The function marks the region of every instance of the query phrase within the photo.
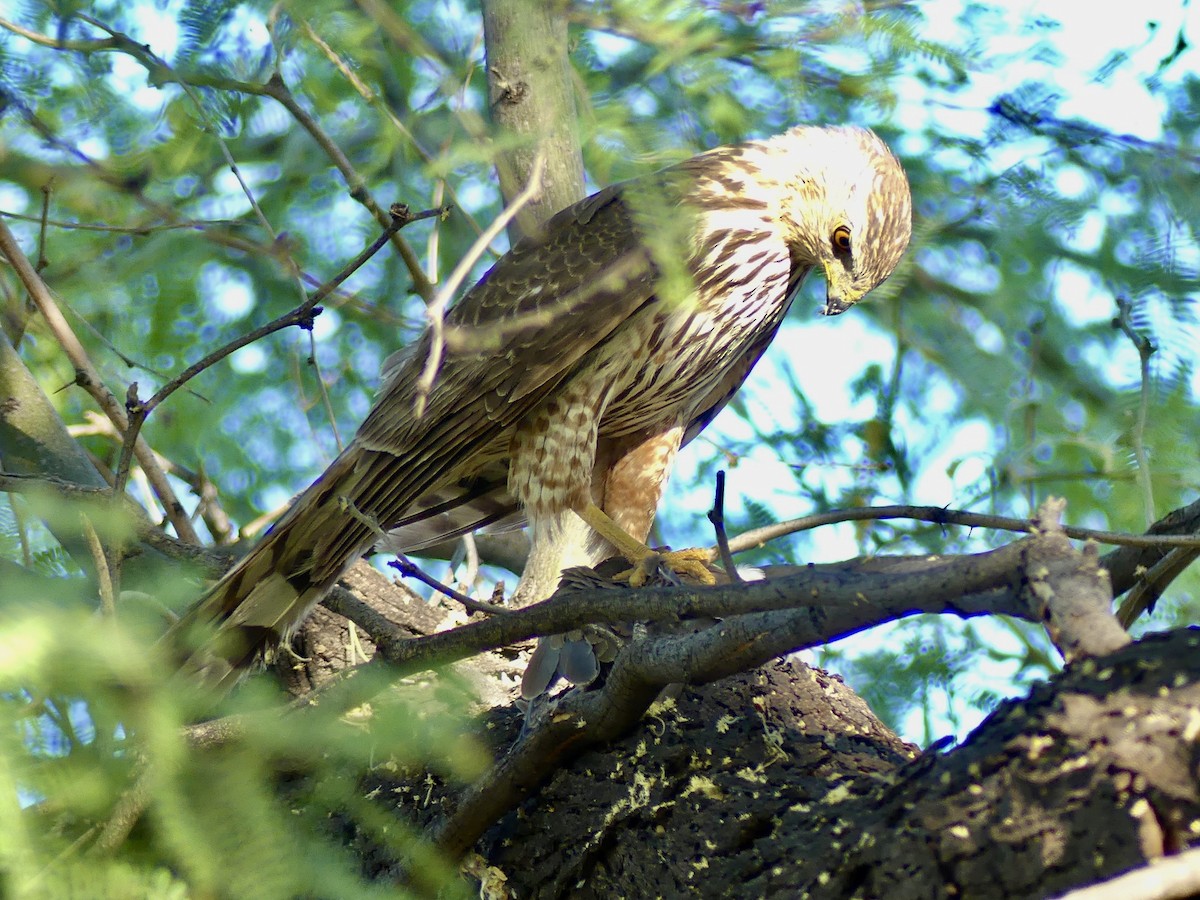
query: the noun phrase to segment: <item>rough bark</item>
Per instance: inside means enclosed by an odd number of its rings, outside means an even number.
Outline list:
[[[1200,833],[1196,708],[1200,708],[1200,632],[1183,630],[1145,639],[1104,658],[1081,661],[1021,699],[1005,703],[956,749],[922,754],[887,730],[838,678],[795,662],[781,662],[658,702],[639,730],[607,748],[587,752],[555,774],[538,794],[491,829],[477,847],[492,875],[518,897],[710,896],[715,897],[1044,897],[1113,875],[1188,846]],[[401,803],[399,814],[428,828],[455,803],[448,790],[429,803]],[[500,753],[515,737],[521,718],[511,710],[497,710],[486,728]],[[382,796],[425,797],[410,785],[389,780],[367,785]],[[365,864],[380,878],[404,877],[364,843]]]
[[[79,486],[106,490],[109,486],[77,441],[70,435],[58,412],[30,372],[5,333],[0,329],[0,471],[31,476],[51,476]],[[43,520],[47,528],[80,568],[94,581],[96,569],[92,553],[75,517],[58,515],[45,515]],[[164,560],[150,547],[142,546],[137,549],[144,557],[128,562],[125,569],[127,587],[144,587],[160,577]]]
[[[1188,848],[1200,835],[1200,795],[1197,790],[1200,689],[1200,631],[1180,630],[1078,661],[1022,699],[1004,703],[958,748],[921,753],[884,727],[841,679],[789,659],[705,685],[670,690],[624,736],[546,765],[544,781],[524,802],[496,822],[486,821],[468,859],[474,873],[513,896],[912,897],[1044,897],[1105,879]],[[510,655],[494,653],[455,664],[479,685],[479,738],[491,744],[497,759],[511,754],[525,719],[510,701],[521,662]],[[396,798],[396,815],[432,837],[455,819],[467,794],[461,785],[431,787],[427,772],[402,778],[380,771],[368,777],[363,790],[371,796]],[[346,585],[375,603],[390,593],[388,615],[411,634],[431,633],[447,617],[464,618],[450,606],[431,611],[368,570]],[[409,875],[348,821],[341,836],[359,849],[365,869],[378,880],[405,880]],[[1167,551],[1144,547],[1135,554],[1122,549],[1103,558],[1118,593],[1129,588],[1137,572]],[[1194,530],[1195,503],[1150,529],[1157,533]]]
[[[540,195],[519,212],[509,231],[512,239],[535,232],[540,223],[584,196],[584,175],[576,124],[574,84],[568,57],[568,25],[561,4],[544,0],[484,0],[483,15],[490,108],[502,149],[495,160],[503,196],[509,202],[524,186],[540,153],[545,165]]]

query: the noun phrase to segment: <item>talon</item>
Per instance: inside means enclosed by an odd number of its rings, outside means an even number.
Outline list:
[[[706,548],[690,548],[677,551],[651,552],[639,558],[631,569],[614,576],[614,580],[628,582],[630,586],[636,588],[644,586],[655,573],[662,571],[672,575],[682,576],[687,583],[695,583],[703,585],[712,585],[716,583],[715,577],[707,566],[714,558],[712,551]]]
[[[716,584],[716,579],[707,565],[716,559],[715,551],[705,548],[692,548],[676,551],[655,552],[625,532],[602,510],[593,503],[575,511],[596,533],[603,537],[633,564],[633,568],[614,577],[617,581],[627,581],[633,587],[640,587],[647,583],[651,576],[660,570],[684,576],[691,582],[706,585]]]

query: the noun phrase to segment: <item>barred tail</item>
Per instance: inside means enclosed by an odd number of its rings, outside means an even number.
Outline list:
[[[354,561],[376,543],[389,517],[387,511],[408,506],[403,478],[396,478],[397,457],[351,444],[299,498],[262,540],[185,614],[168,635],[185,653],[184,667],[214,686],[230,686],[268,650],[285,641]]]

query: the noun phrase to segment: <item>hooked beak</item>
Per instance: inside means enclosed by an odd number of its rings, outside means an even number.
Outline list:
[[[853,284],[851,275],[842,265],[835,261],[825,261],[824,266],[825,277],[827,288],[827,296],[826,303],[820,312],[821,315],[830,316],[839,315],[847,310],[861,299],[862,294],[856,290]]]
[[[827,296],[827,301],[824,307],[820,311],[820,315],[827,316],[832,316],[839,315],[847,310],[854,305],[853,301],[848,301],[830,296]]]

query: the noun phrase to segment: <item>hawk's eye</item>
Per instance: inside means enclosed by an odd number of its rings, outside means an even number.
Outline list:
[[[842,225],[836,228],[832,235],[832,242],[834,249],[840,252],[848,252],[851,248],[851,233],[849,227]]]

